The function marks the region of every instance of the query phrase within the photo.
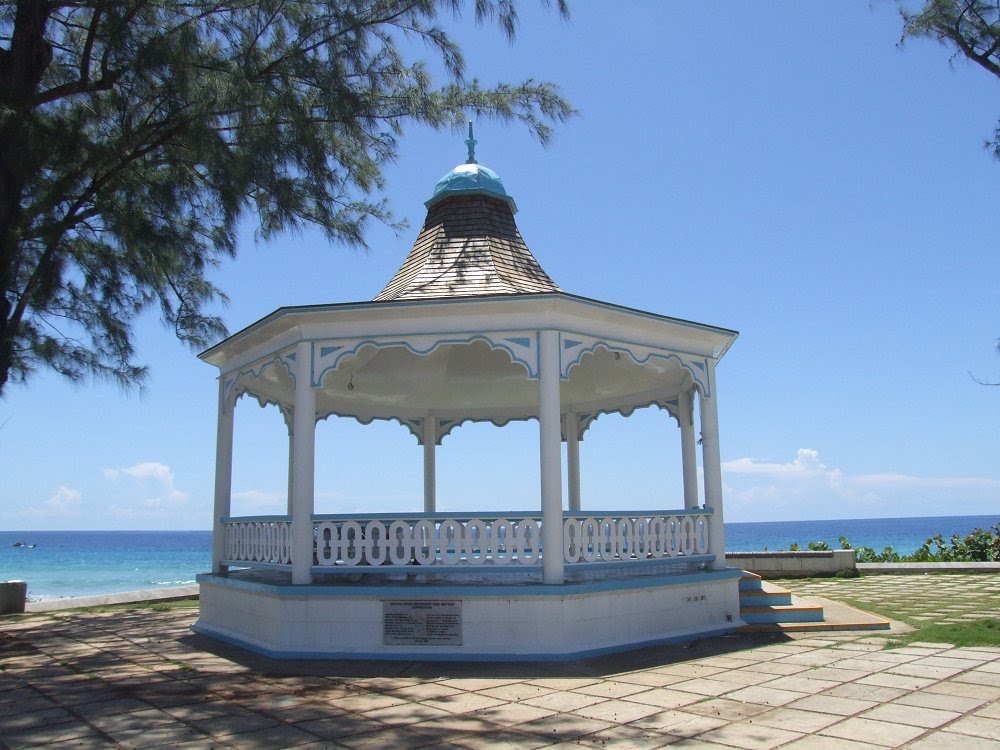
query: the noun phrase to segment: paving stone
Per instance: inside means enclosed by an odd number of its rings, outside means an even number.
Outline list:
[[[566,691],[548,693],[538,697],[525,699],[523,703],[558,712],[567,712],[604,701],[602,697]],[[665,691],[653,690],[630,696],[629,699],[644,702],[640,699],[650,693],[667,692]],[[699,699],[689,694],[683,694],[693,700]]]
[[[861,684],[874,685],[884,687],[896,688],[908,691],[918,690],[932,685],[939,680],[928,678],[884,672],[859,679],[857,682]]]
[[[996,740],[981,737],[977,737],[946,731],[938,731],[921,738],[907,745],[908,750],[996,750],[997,744]]]
[[[986,699],[956,696],[922,691],[904,695],[891,700],[895,703],[906,705],[963,713],[971,711],[986,703]]]
[[[631,725],[638,728],[655,729],[679,738],[688,738],[697,737],[703,733],[724,726],[728,723],[725,719],[711,717],[680,711],[664,711],[636,721]]]
[[[508,703],[485,709],[479,712],[481,717],[488,721],[504,726],[518,725],[556,714],[553,710],[522,703]]]
[[[1000,687],[1000,673],[993,673],[977,669],[964,672],[953,677],[953,681],[992,687]]]
[[[962,668],[929,666],[925,664],[926,660],[920,660],[920,661],[894,666],[886,670],[885,674],[890,674],[910,676],[935,680],[942,680],[959,674],[964,671]]]
[[[760,714],[754,717],[754,723],[786,729],[804,734],[813,733],[834,723],[841,720],[841,716],[785,707],[781,707]]]
[[[869,743],[833,737],[826,737],[818,735],[809,735],[783,746],[780,750],[885,750],[885,745],[875,745]]]
[[[554,741],[564,741],[574,739],[609,728],[612,724],[608,722],[579,716],[574,714],[556,714],[522,724],[517,728],[523,732]]]
[[[666,708],[674,708],[687,705],[704,699],[702,695],[666,688],[658,688],[627,696],[625,700]]]
[[[580,716],[618,724],[626,724],[662,711],[661,707],[618,699],[613,699],[577,709],[573,713]]]
[[[647,686],[613,680],[605,680],[577,688],[572,691],[577,693],[605,698],[619,698],[643,692],[647,690]]]
[[[923,689],[922,692],[933,693],[937,693],[967,697],[980,697],[987,700],[1000,700],[1000,688],[953,681],[949,680],[936,683]]]
[[[422,701],[423,704],[446,711],[451,714],[462,714],[485,709],[504,704],[504,701],[474,693],[463,693],[457,695]]]
[[[5,728],[0,729],[0,742],[12,750],[18,750],[22,748],[46,745],[53,742],[68,741],[80,738],[91,738],[95,736],[94,729],[81,721],[72,721],[63,723],[9,730]]]
[[[457,747],[469,750],[481,750],[486,746],[493,750],[534,750],[541,747],[552,747],[551,743],[547,740],[534,735],[511,731],[498,731],[490,733],[488,741],[478,734],[457,738],[450,743]],[[435,744],[421,747],[434,748],[440,745]]]
[[[506,701],[519,701],[544,695],[554,691],[550,688],[528,683],[514,683],[512,684],[481,690],[478,694],[488,696]]]
[[[1000,704],[996,703],[991,703],[973,711],[974,715],[981,716],[989,718],[1000,719]]]
[[[740,688],[735,684],[707,678],[697,678],[684,681],[671,685],[671,689],[686,692],[693,693],[704,696],[718,696]]]
[[[799,699],[788,707],[844,716],[850,716],[860,713],[877,705],[876,701],[837,697],[827,694],[822,694]]]
[[[576,750],[583,748],[594,748],[598,750],[655,750],[680,742],[680,738],[675,737],[651,730],[646,730],[628,725],[615,727],[595,733],[579,739],[571,746]],[[481,750],[481,746],[474,749]]]
[[[743,688],[726,694],[726,697],[732,700],[769,706],[781,706],[807,696],[808,693],[779,689],[766,685]]]
[[[365,711],[365,716],[388,725],[407,725],[428,721],[452,715],[444,710],[420,703],[407,703],[399,705]]]
[[[434,740],[425,735],[408,731],[403,727],[393,727],[367,733],[355,735],[339,739],[338,743],[344,746],[358,750],[385,750],[389,748],[396,750],[412,750],[432,744]]]
[[[925,707],[919,707],[897,703],[888,703],[876,707],[860,716],[864,718],[928,728],[935,728],[947,723],[963,715],[957,712]]]
[[[857,683],[847,683],[826,690],[822,694],[831,696],[856,699],[875,702],[887,702],[908,694],[905,690],[895,688]]]
[[[699,736],[699,740],[713,741],[725,745],[731,745],[748,750],[769,750],[802,737],[801,733],[754,723],[740,722],[729,724],[723,727],[706,732]]]
[[[987,738],[995,740],[1000,736],[1000,719],[995,719],[982,716],[972,715],[963,717],[948,725],[948,731],[953,732]]]
[[[872,743],[894,747],[901,745],[923,734],[926,730],[925,728],[855,717],[851,717],[819,731],[821,735]]]
[[[750,718],[766,712],[773,709],[764,705],[737,701],[724,698],[713,698],[683,707],[683,713],[697,714],[715,719],[722,719],[726,721],[738,721]]]

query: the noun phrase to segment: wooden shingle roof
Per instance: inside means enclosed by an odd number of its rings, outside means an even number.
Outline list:
[[[447,196],[430,205],[423,227],[402,266],[374,301],[384,301],[510,294],[528,294],[561,291],[542,268],[524,242],[516,225],[510,203],[486,193]]]

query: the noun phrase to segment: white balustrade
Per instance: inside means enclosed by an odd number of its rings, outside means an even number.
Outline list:
[[[322,567],[369,565],[474,565],[527,565],[539,563],[541,556],[540,520],[536,518],[489,518],[425,517],[409,519],[373,519],[351,518],[319,519],[316,524],[316,564]]]
[[[703,513],[687,513],[674,515],[642,514],[631,514],[624,515],[576,515],[564,519],[564,556],[567,563],[584,563],[652,560],[682,556],[703,555],[709,553],[708,532],[708,515]]]
[[[226,534],[225,546],[227,559],[234,562],[261,563],[285,565],[291,563],[292,546],[291,539],[291,522],[284,517],[270,518],[255,518],[227,519],[224,523]]]
[[[540,517],[463,517],[420,514],[405,518],[319,517],[314,521],[314,563],[325,568],[365,566],[512,566],[539,565],[542,558]],[[574,513],[563,516],[563,557],[568,564],[651,561],[709,554],[708,522],[711,512],[653,512]],[[287,516],[225,519],[227,562],[239,564],[290,565],[292,560],[291,521]]]

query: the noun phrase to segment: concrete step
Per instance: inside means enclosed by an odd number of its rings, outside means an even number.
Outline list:
[[[740,617],[748,624],[823,622],[823,606],[792,596],[789,604],[741,607]]]
[[[741,614],[747,624],[739,628],[737,632],[783,632],[836,631],[847,630],[851,631],[888,630],[894,627],[890,620],[865,612],[841,603],[819,597],[815,597],[807,603],[822,608],[823,618],[819,621],[802,621],[750,622]]]
[[[769,606],[786,606],[792,604],[792,595],[790,591],[776,584],[766,581],[754,582],[752,589],[740,590],[740,603],[741,609]]]

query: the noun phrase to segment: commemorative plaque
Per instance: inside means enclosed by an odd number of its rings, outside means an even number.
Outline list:
[[[458,646],[462,645],[462,628],[461,601],[416,600],[418,601],[383,601],[383,645],[405,645]]]

